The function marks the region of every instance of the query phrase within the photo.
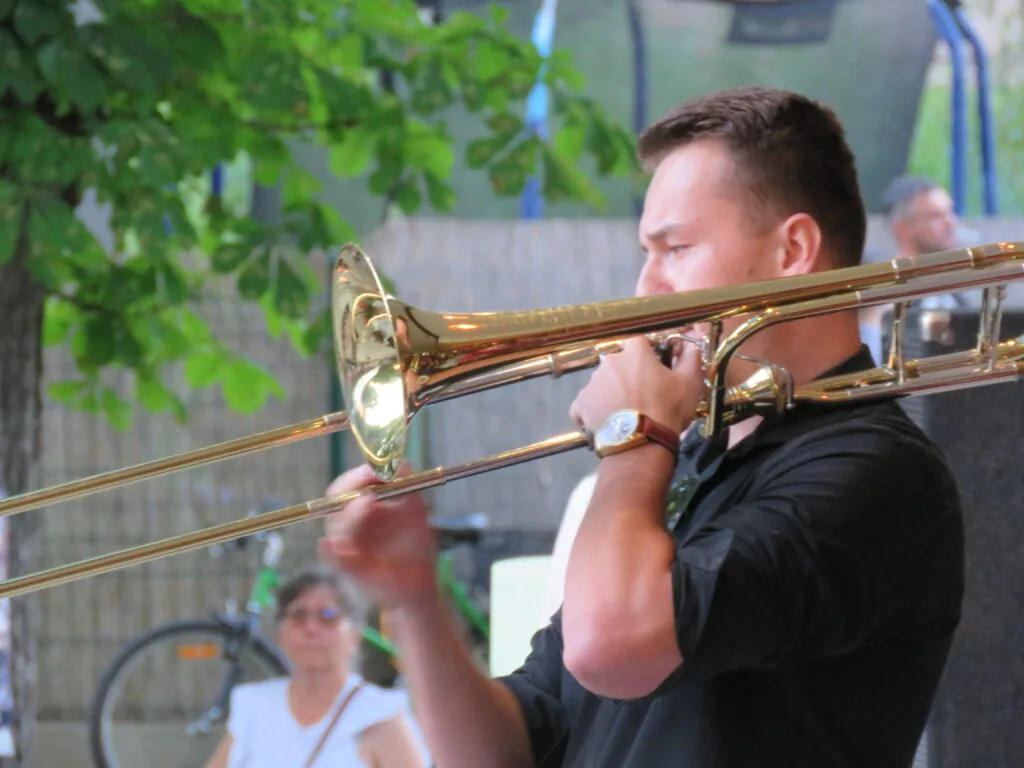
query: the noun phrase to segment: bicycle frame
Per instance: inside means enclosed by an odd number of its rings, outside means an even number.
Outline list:
[[[453,555],[444,552],[438,559],[438,577],[443,592],[447,593],[457,606],[460,616],[479,632],[485,640],[489,639],[489,620],[472,599],[467,588],[453,574]]]

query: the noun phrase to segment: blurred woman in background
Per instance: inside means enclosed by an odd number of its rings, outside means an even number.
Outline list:
[[[367,682],[351,669],[360,640],[353,605],[338,575],[319,565],[299,572],[280,588],[277,600],[277,642],[291,664],[291,676],[238,685],[232,692],[228,731],[206,768],[425,768],[427,762],[411,726],[405,695],[400,691],[389,691]]]

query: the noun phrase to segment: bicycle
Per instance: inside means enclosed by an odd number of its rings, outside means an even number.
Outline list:
[[[254,540],[263,544],[258,571],[242,611],[229,599],[225,611],[214,611],[211,617],[172,621],[149,630],[123,644],[103,673],[88,712],[90,750],[96,768],[124,768],[137,765],[202,765],[218,745],[228,718],[231,690],[240,683],[288,674],[287,659],[261,628],[261,620],[274,607],[276,590],[282,581],[279,566],[283,545],[281,534],[272,531],[240,538],[212,549],[211,555],[219,558],[227,550],[246,551]],[[489,626],[488,610],[453,573],[454,553],[458,545],[476,545],[489,524],[486,516],[478,514],[433,519],[439,535],[439,583],[468,632],[477,659],[486,669]],[[381,628],[368,623],[363,630],[364,652],[370,651],[369,665],[384,659],[388,667],[363,675],[374,683],[392,685],[401,673],[396,648]],[[143,705],[129,705],[124,740],[116,739],[115,714],[123,694]],[[141,664],[144,672],[140,683],[129,680],[130,673]],[[167,699],[154,703],[146,701],[151,690]],[[191,715],[198,702],[211,702],[197,715]],[[214,662],[212,671],[198,662]]]

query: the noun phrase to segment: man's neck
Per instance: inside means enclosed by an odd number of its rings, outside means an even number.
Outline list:
[[[791,322],[789,331],[776,346],[775,358],[770,361],[788,370],[795,386],[808,383],[850,359],[859,352],[863,344],[856,314],[851,312],[841,312]]]
[[[784,369],[791,376],[794,388],[810,382],[850,359],[860,351],[863,343],[860,337],[856,316],[845,313],[822,316],[788,323],[785,335],[779,334],[767,361]],[[760,416],[755,416],[729,426],[729,448],[733,447],[754,431],[763,420]]]

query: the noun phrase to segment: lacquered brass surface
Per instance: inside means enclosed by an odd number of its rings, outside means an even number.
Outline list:
[[[394,479],[395,467],[403,459],[408,421],[425,405],[541,376],[556,376],[597,366],[603,354],[615,354],[627,337],[643,335],[656,346],[681,338],[695,325],[711,329],[701,343],[708,392],[698,412],[709,435],[751,414],[784,414],[802,402],[827,403],[871,398],[920,395],[1016,380],[1024,374],[1024,337],[1002,341],[999,336],[1004,285],[1024,279],[1024,243],[999,243],[749,285],[521,312],[461,313],[424,311],[387,296],[368,257],[354,244],[340,250],[333,274],[334,339],[338,374],[350,410],[195,451],[0,501],[0,515],[9,515],[190,467],[351,428],[364,455],[386,482],[373,492],[386,498],[433,487],[450,481],[589,446],[591,436],[577,430],[491,456]],[[738,387],[725,387],[727,367],[749,337],[780,322],[889,303],[897,305],[892,343],[883,365],[867,370],[795,385],[787,371],[771,361],[759,361],[757,372]],[[355,495],[320,499],[0,583],[0,597],[10,597],[196,549],[243,535],[272,529],[344,509]],[[905,361],[902,339],[906,303],[927,296],[973,289],[984,289],[975,349]],[[724,320],[737,319],[736,328],[725,333]]]
[[[333,295],[334,345],[338,373],[345,401],[349,409],[350,427],[363,455],[382,479],[392,479],[405,452],[410,405],[405,383],[405,363],[408,358],[400,333],[403,319],[392,316],[389,299],[373,266],[361,250],[350,244],[340,250],[333,272]]]

